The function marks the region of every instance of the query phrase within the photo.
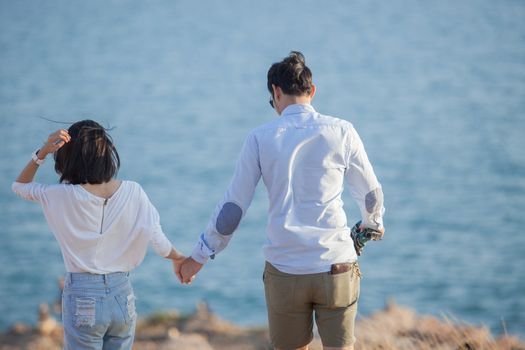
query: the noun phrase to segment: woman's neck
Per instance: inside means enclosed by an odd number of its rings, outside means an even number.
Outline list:
[[[81,185],[84,189],[93,194],[99,197],[105,198],[109,198],[117,191],[120,186],[122,181],[113,179],[108,182],[100,184],[83,184]]]

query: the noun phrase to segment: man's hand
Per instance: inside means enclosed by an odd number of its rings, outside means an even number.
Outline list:
[[[188,257],[181,264],[176,272],[179,279],[183,284],[191,284],[196,275],[200,270],[204,264],[199,263],[190,257]]]
[[[377,241],[382,239],[385,231],[384,228],[376,229],[367,228],[359,221],[352,227],[351,232],[351,237],[353,241],[355,250],[358,256],[361,255],[366,243],[371,240]]]
[[[374,229],[375,232],[377,232],[377,234],[373,235],[372,240],[380,240],[383,238],[385,231],[384,227],[383,227],[379,229]],[[363,225],[360,225],[359,228],[361,231],[367,228]]]

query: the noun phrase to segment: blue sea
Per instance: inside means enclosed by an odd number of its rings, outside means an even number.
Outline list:
[[[390,298],[423,314],[450,317],[491,328],[497,335],[505,332],[525,336],[525,2],[508,0],[426,1],[335,0],[331,1],[110,1],[0,0],[0,270],[0,330],[17,321],[35,323],[38,303],[54,301],[58,296],[57,279],[65,273],[60,252],[38,205],[18,199],[10,190],[11,182],[51,131],[64,126],[44,119],[69,122],[90,117],[111,128],[123,163],[118,177],[141,183],[160,213],[164,231],[179,249],[189,254],[229,182],[243,139],[250,130],[277,117],[267,102],[266,69],[293,50],[303,51],[318,89],[313,105],[318,111],[351,121],[359,132],[385,192],[385,240],[369,244],[360,260],[363,273],[360,318],[381,309]],[[191,286],[179,286],[169,262],[150,252],[142,265],[132,273],[140,316],[171,309],[189,313],[204,299],[219,316],[242,325],[266,325],[266,313],[262,281],[267,199],[261,182],[252,205],[228,248],[204,268]],[[38,182],[57,183],[51,158],[38,173]],[[357,208],[346,191],[345,196],[349,225],[359,220]]]

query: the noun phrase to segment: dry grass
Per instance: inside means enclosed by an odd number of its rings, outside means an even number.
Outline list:
[[[505,350],[525,350],[525,344],[515,337],[506,336],[495,339],[487,328],[470,326],[454,320],[420,316],[410,309],[392,303],[382,310],[368,317],[359,319],[356,328],[357,341],[356,350]],[[243,328],[226,322],[209,312],[205,305],[201,305],[194,315],[184,317],[174,313],[156,314],[141,320],[138,325],[134,350],[163,350],[167,349],[192,350],[269,350],[267,329],[261,328]],[[19,325],[0,335],[0,350],[18,350],[22,349],[41,350],[61,349],[62,330],[59,324],[52,331],[50,327],[32,328]],[[310,350],[322,350],[320,341],[317,337],[310,346]]]
[[[525,350],[525,344],[515,337],[506,336],[494,339],[489,329],[485,327],[475,327],[448,319],[440,320],[433,317],[423,317],[418,315],[410,309],[391,303],[385,309],[370,316],[359,320],[356,327],[356,333],[359,339],[355,350],[425,350],[429,349],[442,350],[490,350]]]

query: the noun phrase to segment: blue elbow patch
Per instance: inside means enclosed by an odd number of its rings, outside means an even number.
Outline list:
[[[383,204],[383,194],[380,188],[376,188],[365,196],[365,203],[366,209],[368,213],[372,213],[376,211],[378,207],[382,206]]]
[[[237,204],[230,202],[226,202],[223,206],[217,218],[216,224],[216,228],[218,232],[222,235],[231,235],[235,230],[239,224],[242,217],[242,210]]]

